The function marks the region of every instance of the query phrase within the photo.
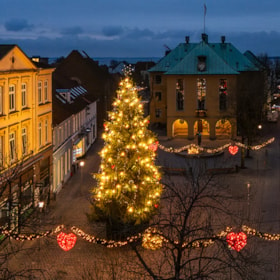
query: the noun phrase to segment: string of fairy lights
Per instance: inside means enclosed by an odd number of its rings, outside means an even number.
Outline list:
[[[171,243],[178,246],[179,242],[178,240],[173,240],[167,239],[161,231],[154,227],[149,227],[142,233],[140,233],[127,237],[125,241],[120,241],[108,240],[103,238],[99,238],[94,235],[86,233],[81,229],[75,226],[70,227],[71,233],[67,234],[62,231],[66,229],[65,225],[59,225],[52,230],[48,230],[44,232],[28,234],[18,234],[4,228],[0,228],[1,233],[6,236],[17,241],[29,241],[53,235],[57,235],[57,241],[59,245],[63,250],[67,251],[73,248],[76,242],[77,236],[90,243],[103,245],[108,248],[114,248],[126,246],[126,245],[137,242],[142,239],[142,245],[145,249],[154,250],[160,249],[164,243]],[[188,241],[181,244],[182,248],[198,248],[207,247],[213,245],[217,240],[226,239],[229,248],[234,250],[239,251],[247,244],[247,236],[249,235],[260,238],[267,241],[280,241],[280,234],[263,233],[246,225],[241,225],[242,232],[232,232],[233,228],[229,227],[212,236],[211,238]]]
[[[236,146],[242,148],[243,148],[254,151],[259,150],[270,144],[276,139],[273,137],[262,143],[254,146],[250,146],[240,142],[228,143],[222,146],[215,148],[212,149],[199,146],[193,143],[184,146],[179,148],[167,147],[161,144],[158,144],[158,148],[166,152],[173,153],[179,153],[184,151],[188,151],[190,153],[200,153],[202,152],[212,154],[218,153],[222,151],[223,151],[231,146]]]

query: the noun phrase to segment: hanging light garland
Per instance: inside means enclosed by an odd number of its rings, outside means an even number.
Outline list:
[[[274,137],[266,141],[261,144],[253,146],[249,146],[239,142],[235,142],[234,144],[228,143],[222,146],[212,149],[208,148],[204,148],[193,143],[176,149],[172,147],[167,148],[161,144],[158,144],[158,148],[166,152],[173,153],[179,153],[187,150],[188,151],[195,151],[195,153],[202,152],[213,154],[218,153],[225,150],[226,148],[230,148],[230,153],[233,154],[233,152],[237,153],[238,151],[238,147],[247,149],[252,150],[258,150],[274,142],[275,138]]]
[[[143,233],[127,237],[126,241],[117,241],[100,238],[86,233],[78,227],[72,226],[71,229],[72,232],[67,234],[62,231],[65,227],[64,225],[59,225],[53,230],[49,230],[45,232],[28,234],[17,234],[0,227],[1,233],[17,241],[28,241],[53,235],[57,235],[57,240],[58,244],[64,251],[68,251],[74,247],[78,236],[90,243],[99,244],[109,248],[113,248],[122,247],[138,241],[142,238],[142,246],[147,249],[154,250],[160,249],[164,243],[172,243],[178,246],[179,242],[178,240],[171,241],[165,238],[163,234],[158,229],[151,227],[147,228]],[[280,234],[263,233],[256,230],[245,225],[242,226],[242,231],[238,233],[232,232],[232,227],[227,227],[226,229],[215,235],[211,238],[207,239],[194,240],[190,242],[186,242],[182,244],[182,248],[204,248],[214,244],[217,239],[226,239],[229,248],[238,252],[246,246],[247,242],[247,236],[250,235],[260,238],[267,241],[280,241]]]

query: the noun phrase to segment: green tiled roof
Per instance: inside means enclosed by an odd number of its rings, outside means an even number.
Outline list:
[[[238,50],[230,43],[208,43],[203,40],[199,43],[182,43],[180,44],[168,54],[164,57],[153,67],[148,71],[153,72],[162,72],[166,74],[198,75],[231,74],[238,74],[243,71],[260,71],[259,67]],[[198,56],[206,56],[206,71],[200,72],[197,68]]]

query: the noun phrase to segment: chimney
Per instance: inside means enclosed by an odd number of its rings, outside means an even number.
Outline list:
[[[188,44],[189,42],[190,37],[189,36],[185,36],[185,43]]]
[[[202,40],[206,43],[208,43],[208,35],[204,33],[202,33]]]
[[[221,36],[221,41],[224,45],[226,37],[224,36],[225,35]]]

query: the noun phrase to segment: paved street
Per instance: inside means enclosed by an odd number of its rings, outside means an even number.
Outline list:
[[[251,151],[251,158],[246,158],[245,164],[246,168],[236,173],[226,175],[228,184],[232,185],[232,193],[238,197],[249,217],[248,223],[253,227],[263,232],[276,233],[280,232],[279,216],[280,212],[280,204],[279,200],[280,194],[280,123],[264,127],[263,140],[275,136],[276,140],[270,145],[258,151]],[[99,245],[94,245],[87,242],[78,237],[76,245],[72,250],[65,252],[59,248],[55,235],[49,237],[21,243],[17,241],[12,241],[8,245],[9,250],[18,246],[25,250],[16,254],[9,262],[9,268],[13,271],[21,269],[42,269],[47,277],[41,278],[39,270],[35,279],[103,279],[105,274],[111,279],[130,279],[128,278],[119,278],[122,273],[121,268],[115,272],[118,278],[112,278],[112,270],[108,271],[108,263],[118,264],[119,254],[124,254],[128,258],[129,253],[125,249],[113,252]],[[91,174],[98,171],[100,160],[97,153],[104,143],[99,138],[94,144],[84,159],[85,166],[80,168],[66,184],[57,196],[56,201],[52,201],[46,213],[38,213],[37,226],[40,230],[52,229],[61,224],[65,225],[64,232],[70,232],[70,226],[77,226],[87,233],[104,238],[104,227],[97,224],[93,225],[88,222],[86,215],[90,206],[90,189],[96,184]],[[267,275],[269,280],[280,279],[279,272],[279,256],[280,242],[259,242],[265,249],[269,250],[267,257]],[[208,168],[240,165],[240,152],[233,157],[226,150],[222,156],[207,159]],[[157,160],[159,165],[173,167],[185,166],[186,159],[163,151],[159,151]],[[179,139],[169,140],[160,136],[160,143],[166,147],[181,147],[190,143],[185,139]],[[202,139],[202,145],[210,147],[221,146],[227,141],[214,142]],[[248,182],[250,186],[248,191]]]

